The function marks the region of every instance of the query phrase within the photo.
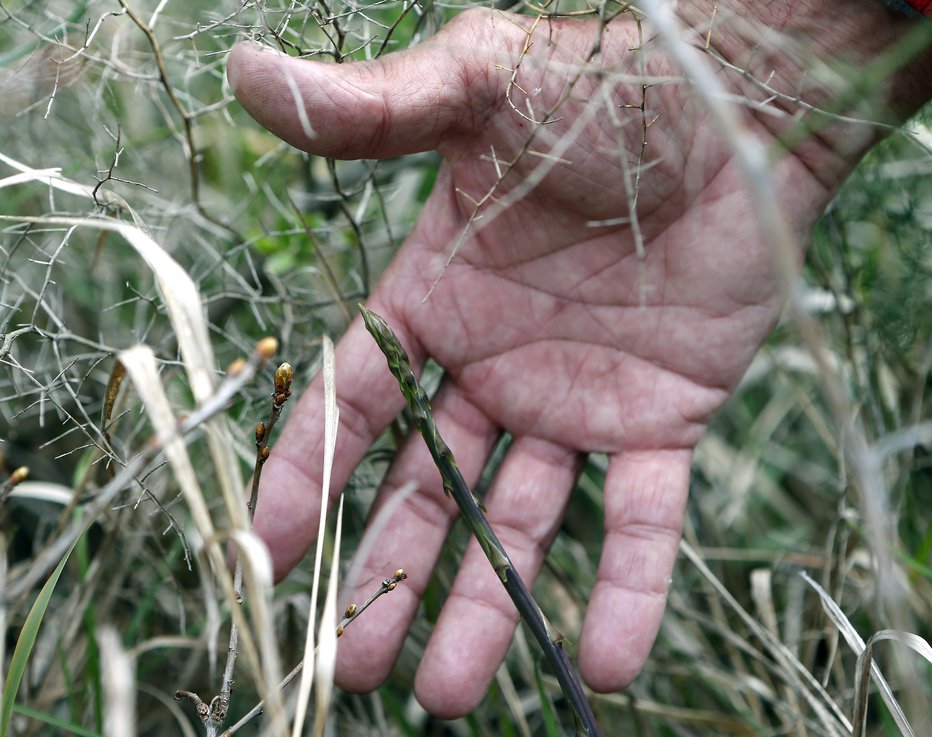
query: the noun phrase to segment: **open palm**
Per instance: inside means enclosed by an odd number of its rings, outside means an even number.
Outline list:
[[[591,55],[599,26],[586,22],[539,22],[490,11],[470,11],[418,48],[364,64],[323,66],[241,44],[230,56],[229,75],[238,98],[258,121],[300,149],[338,158],[382,158],[435,148],[445,162],[419,221],[376,288],[368,305],[390,322],[417,367],[432,357],[446,372],[434,404],[436,419],[468,482],[474,482],[503,430],[515,438],[486,500],[490,520],[524,579],[532,582],[560,521],[585,453],[608,453],[603,551],[578,657],[585,681],[598,690],[616,690],[631,680],[643,664],[659,626],[679,538],[692,452],[709,419],[733,389],[780,312],[772,262],[730,150],[659,52],[641,46],[635,23],[619,17],[603,32],[601,54]],[[390,521],[374,531],[363,580],[404,567],[411,577],[374,616],[361,618],[341,640],[337,683],[352,690],[370,690],[384,680],[394,661],[456,510],[417,438],[402,449],[383,485],[374,515],[411,481],[417,489],[392,509]],[[518,615],[475,545],[468,552],[420,666],[415,691],[427,709],[441,716],[460,716],[480,701],[511,640]],[[269,544],[279,575],[291,568],[310,546],[318,510],[322,453],[321,390],[309,389],[291,417],[265,472],[255,528]],[[400,410],[403,401],[376,348],[357,319],[338,345],[337,364],[341,425],[333,485],[341,487],[374,439]],[[812,175],[812,148],[808,160],[787,155],[775,168],[783,208],[803,241],[845,168],[827,156],[820,181]],[[769,141],[775,131],[748,113],[748,128]]]

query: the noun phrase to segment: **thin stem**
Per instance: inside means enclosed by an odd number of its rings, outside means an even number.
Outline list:
[[[357,618],[376,600],[381,596],[395,589],[398,583],[407,578],[407,573],[402,569],[397,569],[392,577],[384,579],[379,587],[363,604],[358,606],[354,604],[348,605],[341,621],[337,628],[337,637],[341,636],[347,626]]]
[[[21,466],[13,471],[9,477],[0,484],[0,504],[4,501],[7,495],[11,493],[14,488],[28,477],[29,473],[29,468],[25,466]]]
[[[348,606],[337,630],[337,637],[341,636],[346,627],[359,616],[379,597],[394,590],[399,583],[407,578],[406,572],[402,569],[398,569],[392,577],[382,581],[380,587],[368,598],[364,604],[358,607],[352,604]],[[221,737],[230,737],[238,731],[250,721],[263,712],[265,701],[261,700],[237,722],[223,733]],[[300,674],[304,666],[304,660],[301,660],[282,680],[277,687],[281,692],[294,678]],[[189,694],[185,691],[182,695],[190,698]],[[318,648],[314,648],[316,653]]]
[[[122,10],[145,36],[153,53],[159,80],[172,106],[177,112],[182,121],[183,129],[182,139],[185,147],[189,172],[191,199],[196,209],[201,216],[231,234],[237,241],[242,242],[242,236],[234,229],[211,214],[206,208],[200,199],[201,187],[200,155],[196,146],[194,122],[198,114],[187,109],[179,98],[169,78],[164,55],[159,42],[152,28],[131,8],[127,5],[126,0],[117,0]]]
[[[247,505],[249,526],[251,527],[257,505],[261,472],[270,454],[268,443],[273,428],[280,416],[285,403],[291,395],[291,386],[293,378],[293,368],[289,363],[282,363],[275,372],[271,407],[268,422],[257,422],[255,433],[257,451],[250,497]],[[235,621],[231,621],[227,658],[223,675],[220,693],[211,703],[207,718],[201,716],[201,710],[197,703],[199,715],[209,730],[219,730],[226,719],[229,709],[233,687],[235,666],[238,655],[238,630]],[[235,565],[233,586],[235,603],[242,603],[243,566],[241,560],[238,556]]]
[[[429,399],[412,371],[407,354],[386,322],[379,316],[360,305],[359,309],[368,330],[386,357],[390,371],[396,377],[414,420],[442,476],[445,492],[452,497],[473,534],[495,570],[507,592],[553,668],[563,691],[571,705],[584,734],[594,737],[600,734],[595,718],[574,668],[562,646],[561,638],[553,631],[485,517],[481,504],[472,493],[459,471],[453,454],[440,435],[431,413]]]

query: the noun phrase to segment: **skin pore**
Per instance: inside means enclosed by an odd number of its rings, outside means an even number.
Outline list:
[[[385,158],[436,148],[445,160],[418,223],[378,283],[367,305],[391,324],[418,369],[432,357],[446,374],[433,406],[438,425],[472,485],[502,431],[516,438],[485,500],[491,522],[526,582],[532,583],[559,524],[586,453],[608,454],[603,551],[578,647],[583,679],[597,691],[614,691],[627,685],[643,666],[661,621],[685,508],[692,451],[711,417],[734,388],[782,309],[773,259],[765,246],[742,173],[703,104],[653,38],[650,23],[622,14],[600,31],[597,21],[543,20],[471,9],[418,47],[371,62],[334,65],[298,60],[245,43],[232,50],[227,73],[238,99],[257,121],[302,151],[341,158]],[[689,42],[705,49],[752,135],[770,145],[805,112],[797,101],[829,107],[851,70],[885,52],[913,26],[875,0],[842,3],[799,2],[679,3]],[[415,486],[373,538],[360,580],[381,579],[401,567],[411,576],[373,616],[361,617],[340,641],[336,682],[350,691],[372,690],[388,676],[456,511],[418,437],[403,445],[379,492],[373,516],[407,483]],[[414,689],[422,705],[437,716],[459,717],[480,702],[511,641],[518,616],[475,543],[468,550],[420,664]],[[295,566],[309,547],[318,512],[322,451],[322,392],[319,378],[308,387],[292,414],[264,471],[255,528],[268,545],[279,577]],[[814,131],[772,163],[779,207],[792,226],[801,259],[813,225],[850,170],[885,128],[818,115]],[[338,343],[337,362],[341,423],[332,488],[340,490],[372,442],[402,407],[402,399],[377,349],[357,319]],[[932,93],[929,57],[906,63],[872,100],[861,96],[842,112],[890,121],[915,109]],[[365,599],[364,586],[345,600]]]

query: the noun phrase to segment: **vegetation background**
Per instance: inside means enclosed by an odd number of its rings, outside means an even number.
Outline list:
[[[225,54],[238,39],[258,36],[291,52],[340,60],[370,58],[415,44],[469,3],[241,0],[2,0],[0,12],[0,181],[28,168],[54,169],[86,190],[61,191],[29,176],[0,190],[0,483],[19,466],[29,466],[30,481],[3,495],[0,519],[5,556],[0,556],[0,652],[5,678],[42,584],[23,586],[41,553],[90,508],[113,474],[144,448],[154,429],[129,382],[105,411],[117,354],[140,341],[153,347],[161,379],[179,417],[195,405],[176,333],[152,270],[118,234],[49,218],[101,215],[137,224],[180,263],[198,287],[217,361],[211,372],[249,354],[262,335],[276,335],[300,389],[319,368],[321,336],[338,336],[415,219],[433,181],[439,158],[428,154],[381,162],[337,162],[300,154],[260,129],[234,102],[224,76]],[[624,694],[591,697],[607,735],[857,735],[858,647],[848,637],[897,628],[932,639],[932,439],[927,392],[932,357],[932,134],[929,108],[866,158],[818,226],[802,280],[834,365],[824,377],[787,323],[779,326],[698,449],[684,544],[660,637],[644,673]],[[200,536],[169,465],[155,463],[98,515],[67,560],[47,606],[12,707],[11,734],[114,734],[118,709],[132,706],[130,727],[142,734],[203,734],[190,704],[172,700],[177,688],[209,696],[218,691],[231,614],[227,599],[211,579]],[[325,719],[329,735],[553,735],[573,731],[560,691],[521,631],[485,702],[466,719],[442,723],[421,711],[411,693],[412,676],[467,539],[461,529],[453,534],[392,679],[369,697],[335,693]],[[572,648],[598,560],[603,459],[591,459],[534,593]],[[889,563],[879,570],[865,515],[871,502],[851,482],[837,427],[820,386],[827,379],[843,389],[880,467],[895,523]],[[932,669],[918,641],[881,641],[871,652],[918,735],[932,734]],[[271,639],[256,631],[264,662],[274,653],[286,671],[302,657],[307,626],[312,566],[302,565],[268,596],[274,623]],[[387,436],[372,452],[345,495],[342,567],[349,559],[394,442]],[[274,363],[243,391],[229,409],[241,471],[247,476],[254,461],[253,427],[268,414]],[[214,524],[222,530],[228,517],[201,434],[189,446]],[[866,735],[904,734],[874,684],[867,702]],[[260,699],[259,676],[240,658],[230,721]],[[879,582],[893,580],[905,591],[892,612],[877,595]],[[120,696],[110,689],[120,663],[129,663],[135,685]],[[803,572],[818,582],[843,615],[831,616]],[[351,380],[353,366],[336,366],[338,380]],[[546,13],[585,8],[560,1]]]

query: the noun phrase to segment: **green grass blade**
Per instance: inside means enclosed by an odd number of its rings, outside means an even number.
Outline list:
[[[81,737],[101,737],[101,733],[81,726],[72,722],[58,718],[44,712],[22,705],[17,705],[12,708],[16,713],[52,726],[63,732]]]
[[[26,665],[36,641],[41,624],[57,583],[73,548],[73,545],[66,553],[41,590],[26,619],[14,650],[2,695],[2,707],[0,707],[0,737],[8,736],[14,701],[17,694],[25,671]]]
[[[563,737],[557,716],[549,694],[546,689],[543,680],[539,660],[535,665],[534,673],[541,704],[541,716],[545,731],[546,737]]]

